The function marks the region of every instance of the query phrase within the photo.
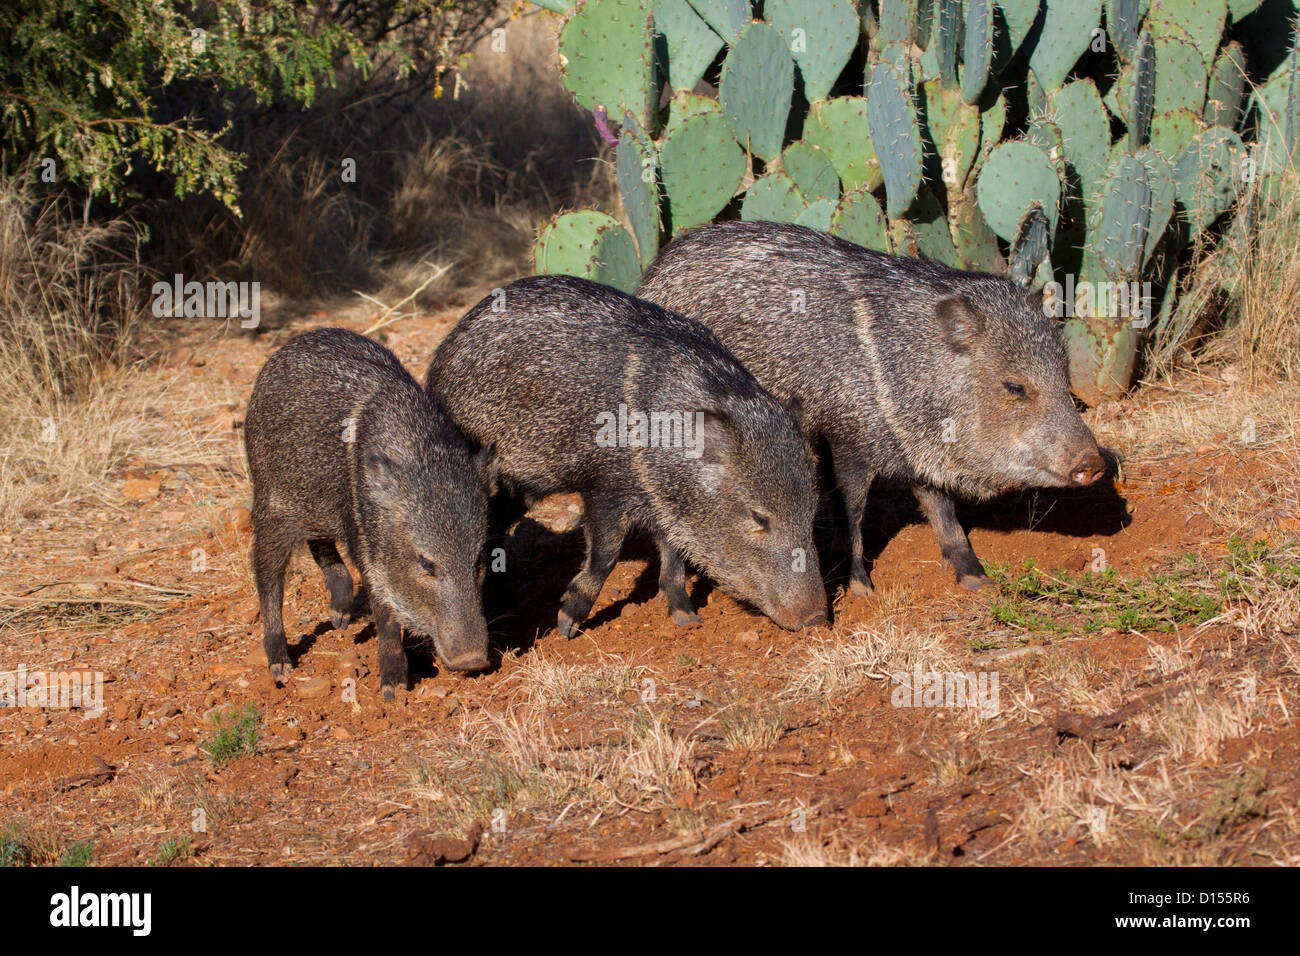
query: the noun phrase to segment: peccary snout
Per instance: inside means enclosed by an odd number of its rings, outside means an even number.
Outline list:
[[[1069,473],[1073,482],[1080,485],[1090,485],[1099,480],[1105,474],[1105,463],[1094,440],[1092,448],[1084,452],[1070,469]]]

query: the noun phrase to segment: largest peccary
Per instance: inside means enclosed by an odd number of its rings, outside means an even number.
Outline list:
[[[436,349],[425,386],[443,401],[459,427],[474,440],[495,445],[502,491],[528,505],[551,493],[575,492],[583,496],[587,561],[567,589],[557,620],[559,631],[572,637],[589,613],[617,559],[626,533],[636,526],[653,534],[661,556],[659,585],[677,624],[699,621],[685,590],[683,554],[738,598],[753,604],[786,629],[824,622],[826,597],[812,541],[814,486],[812,455],[791,412],[771,397],[703,325],[591,281],[548,274],[519,280],[472,308]]]
[[[1105,472],[1098,446],[1070,397],[1066,355],[1056,325],[1044,315],[1041,296],[1001,277],[953,269],[935,262],[887,255],[805,227],[765,222],[729,222],[697,228],[670,243],[642,278],[638,295],[705,322],[780,401],[802,400],[804,428],[814,442],[826,441],[850,523],[851,589],[860,594],[872,590],[862,555],[861,523],[870,487],[877,476],[909,482],[962,586],[978,588],[988,580],[957,518],[950,494],[978,500],[1019,489],[1091,484]]]
[[[343,329],[322,329],[301,334],[272,355],[258,374],[245,419],[245,441],[253,487],[253,562],[264,628],[264,646],[272,675],[281,680],[292,668],[282,622],[283,577],[293,546],[305,540],[327,580],[334,626],[347,626],[353,602],[352,581],[335,545],[343,541],[366,586],[377,629],[381,691],[387,699],[408,680],[401,628],[432,637],[437,653],[452,670],[475,670],[487,667],[488,635],[482,609],[480,564],[486,533],[490,449],[473,454],[442,408],[421,389],[392,353],[371,340]]]

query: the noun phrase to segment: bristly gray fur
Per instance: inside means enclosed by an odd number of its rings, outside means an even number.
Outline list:
[[[706,323],[780,401],[802,400],[804,429],[815,444],[825,440],[851,517],[860,519],[869,486],[876,476],[911,483],[936,528],[945,553],[967,585],[979,584],[984,574],[955,518],[949,494],[977,500],[1023,488],[1072,484],[1077,473],[1093,481],[1102,463],[1095,442],[1070,397],[1066,355],[1057,326],[1043,311],[1040,296],[998,276],[953,269],[936,262],[890,256],[802,226],[762,222],[728,222],[700,227],[672,241],[643,276],[638,295]],[[865,590],[870,584],[856,556],[853,580]]]
[[[253,487],[254,568],[261,600],[270,664],[284,670],[288,664],[279,609],[283,574],[291,549],[305,539],[325,574],[336,626],[347,621],[351,608],[351,582],[335,545],[343,543],[365,582],[376,619],[434,638],[438,652],[451,667],[486,665],[487,633],[481,607],[478,567],[486,534],[486,467],[482,455],[474,455],[443,409],[414,380],[387,348],[345,329],[319,329],[297,336],[271,356],[257,377],[245,420],[245,441]],[[392,661],[380,680],[386,687],[405,677]]]
[[[825,596],[812,547],[813,465],[809,449],[791,412],[769,395],[712,333],[696,322],[582,278],[547,275],[521,279],[473,307],[437,348],[425,385],[443,400],[456,423],[474,441],[494,444],[504,489],[530,503],[550,493],[576,492],[584,498],[589,561],[568,590],[559,625],[571,634],[590,610],[627,530],[638,526],[654,535],[661,551],[661,584],[675,620],[692,623],[695,614],[681,586],[683,554],[739,598],[751,602],[786,627],[798,627],[824,612]],[[601,447],[597,442],[599,416],[616,413],[621,403],[631,410],[704,414],[705,428],[702,455],[693,459],[680,448]],[[793,570],[797,548],[806,554],[803,570]]]

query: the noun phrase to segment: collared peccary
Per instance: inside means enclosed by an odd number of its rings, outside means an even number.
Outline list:
[[[451,670],[475,670],[487,667],[488,635],[481,602],[481,563],[491,482],[491,449],[472,452],[438,403],[422,390],[391,352],[369,339],[343,329],[321,329],[299,335],[272,355],[258,374],[245,418],[245,442],[253,488],[253,563],[264,628],[264,646],[272,676],[281,681],[292,668],[282,622],[283,579],[293,546],[305,540],[326,578],[334,627],[347,626],[353,603],[352,579],[335,545],[342,541],[360,573],[377,623],[380,689],[386,699],[408,678],[401,628],[433,638],[437,653]]]
[[[518,280],[472,308],[436,349],[425,385],[445,403],[454,421],[473,440],[495,446],[502,494],[520,510],[551,493],[578,493],[584,501],[585,565],[569,585],[556,621],[560,631],[571,638],[590,612],[630,530],[636,527],[653,535],[661,557],[659,583],[673,620],[682,625],[699,622],[685,589],[685,556],[736,597],[757,607],[784,628],[795,629],[825,622],[826,596],[812,542],[814,499],[813,458],[793,413],[770,396],[703,325],[592,281],[548,274]]]
[[[910,483],[961,585],[974,589],[989,581],[956,516],[952,495],[979,500],[1019,489],[1093,484],[1103,474],[1104,464],[1094,437],[1079,415],[1070,395],[1066,356],[1057,327],[1044,315],[1041,296],[1001,277],[953,269],[936,262],[889,256],[806,227],[765,222],[730,222],[700,227],[671,242],[643,276],[638,295],[705,322],[780,401],[802,400],[804,428],[815,445],[826,444],[850,522],[851,588],[862,595],[872,590],[862,557],[861,520],[875,477]]]

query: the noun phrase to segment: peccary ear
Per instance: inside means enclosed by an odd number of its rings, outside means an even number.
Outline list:
[[[382,451],[374,450],[367,452],[363,460],[363,470],[367,483],[373,491],[394,499],[399,493],[397,474],[399,467],[395,461]]]
[[[489,443],[479,448],[474,457],[475,464],[481,476],[482,484],[488,498],[494,496],[498,490],[500,477],[500,464],[494,443]]]
[[[950,348],[958,352],[968,351],[982,334],[984,329],[983,317],[977,310],[963,295],[945,297],[935,305],[935,318],[944,339]]]
[[[707,491],[718,492],[726,482],[733,461],[737,437],[729,418],[713,410],[701,410],[697,419],[700,424],[696,436],[697,446],[701,463],[701,480]]]
[[[796,425],[802,430],[803,424],[804,404],[801,398],[797,396],[793,396],[785,406],[795,421]]]

